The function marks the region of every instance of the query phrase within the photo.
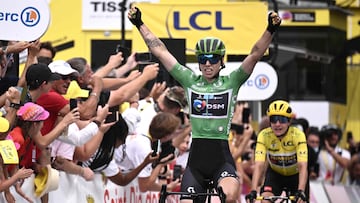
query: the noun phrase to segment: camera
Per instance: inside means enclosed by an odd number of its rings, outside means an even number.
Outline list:
[[[337,127],[338,126],[331,124],[329,124],[322,127],[320,133],[320,145],[321,147],[325,146],[325,140],[329,138],[334,134],[336,134],[338,137],[338,142],[340,141],[342,137],[342,133],[341,129]]]
[[[163,143],[161,143],[161,147],[160,158],[159,158],[160,160],[165,157],[169,155],[169,154],[173,154],[174,155],[175,148],[176,147],[172,146],[172,144],[171,140]]]
[[[173,178],[172,180],[174,181],[178,179],[181,179],[182,172],[182,168],[181,165],[174,165],[173,172]]]
[[[174,159],[175,157],[175,153],[174,155],[175,149],[175,148],[172,144],[171,140],[166,142],[161,143],[160,148],[161,152],[160,150],[160,155],[159,159],[155,161],[152,163],[152,167],[155,168],[163,158],[169,156],[167,155],[171,154],[173,155],[171,159]],[[155,141],[152,143],[156,142],[158,141]],[[155,143],[154,146],[155,148]]]
[[[242,153],[241,158],[242,160],[247,161],[251,160],[252,156],[250,152],[247,152],[243,154]]]
[[[70,99],[69,103],[70,107],[70,110],[74,110],[73,109],[77,108],[77,99]]]
[[[119,119],[119,112],[117,111],[113,111],[115,112],[112,112],[108,115],[107,116],[105,120],[105,123],[117,122]]]
[[[242,123],[244,124],[248,124],[249,122],[250,112],[250,108],[244,107],[242,113]]]
[[[136,53],[135,55],[135,59],[138,63],[143,64],[148,64],[152,59],[152,54],[149,52],[144,52],[140,53]]]
[[[155,141],[153,141],[151,147],[153,151],[151,156],[156,156],[158,151],[159,145],[159,140]]]
[[[130,55],[131,54],[129,49],[128,48],[123,46],[119,44],[120,45],[117,45],[116,49],[116,53],[121,52],[122,52],[123,59],[124,59],[120,65],[120,66],[125,64],[127,61],[127,59]]]
[[[235,134],[242,135],[244,131],[244,126],[243,125],[239,125],[237,124],[231,123],[230,129],[235,131],[237,133]]]

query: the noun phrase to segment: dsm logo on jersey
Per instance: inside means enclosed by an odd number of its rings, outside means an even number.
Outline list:
[[[26,7],[21,13],[21,21],[25,26],[32,27],[38,24],[40,20],[40,13],[36,8],[32,7]]]
[[[199,112],[205,109],[206,107],[206,101],[201,101],[203,100],[196,99],[195,101],[194,99],[193,105],[194,109]]]

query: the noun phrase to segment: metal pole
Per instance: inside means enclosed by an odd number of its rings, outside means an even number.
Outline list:
[[[274,46],[273,47],[273,52],[269,60],[269,64],[270,64],[274,63],[277,57],[278,51],[278,33],[276,32],[274,33],[273,42]],[[274,12],[278,13],[278,5],[276,0],[270,0],[273,4],[273,8]]]
[[[124,0],[121,4],[121,46],[125,47],[126,43],[125,42],[125,20],[126,4],[126,0]]]

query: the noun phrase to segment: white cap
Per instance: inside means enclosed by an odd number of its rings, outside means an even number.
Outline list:
[[[62,75],[67,75],[74,74],[79,75],[78,71],[74,69],[70,66],[70,64],[63,60],[58,60],[51,62],[48,66],[53,73],[56,73]]]

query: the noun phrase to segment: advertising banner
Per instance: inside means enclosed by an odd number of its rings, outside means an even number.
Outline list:
[[[225,44],[227,54],[246,54],[250,53],[252,47],[265,30],[267,23],[268,8],[266,3],[262,2],[229,2],[225,3],[212,3],[172,4],[161,4],[141,3],[135,4],[141,10],[143,20],[155,35],[160,38],[186,38],[186,44],[187,54],[194,54],[193,50],[197,41],[201,38],[209,36],[217,37],[223,40]],[[133,50],[142,51],[147,51],[147,48],[138,31],[133,28]]]
[[[124,11],[125,17],[124,25],[126,30],[132,29],[132,25],[127,17],[127,10],[130,6],[131,3],[136,2],[142,2],[142,1],[154,3],[159,2],[159,0],[136,0],[132,1],[112,0],[95,1],[89,0],[82,0],[82,30],[120,30],[122,21],[122,11]]]
[[[119,186],[106,179],[100,174],[95,174],[94,180],[88,181],[77,175],[66,174],[65,172],[60,171],[59,184],[58,189],[54,190],[49,193],[49,202],[72,203],[76,202],[83,203],[158,203],[160,195],[159,192],[148,192],[140,193],[137,179],[125,186]],[[314,181],[310,181],[310,203],[321,203],[336,202],[328,200],[342,200],[339,202],[349,202],[358,203],[358,199],[360,191],[358,186],[347,187],[341,186],[333,186]],[[24,193],[35,203],[41,203],[40,198],[34,198],[34,175],[30,178],[26,178],[21,188]],[[12,186],[9,190],[17,202],[27,202],[14,189]],[[167,203],[180,203],[179,195],[172,195],[167,197]],[[6,203],[3,193],[0,196],[0,203]],[[219,202],[218,198],[212,198],[211,202],[217,203]],[[241,202],[245,202],[245,195],[241,194]],[[338,194],[339,198],[334,198],[333,195],[329,195],[329,193]]]
[[[48,27],[50,20],[50,12],[47,0],[11,0],[13,1],[5,0],[0,0],[0,27],[2,28],[0,34],[0,40],[28,41],[32,41],[37,39],[41,37],[46,31]]]

